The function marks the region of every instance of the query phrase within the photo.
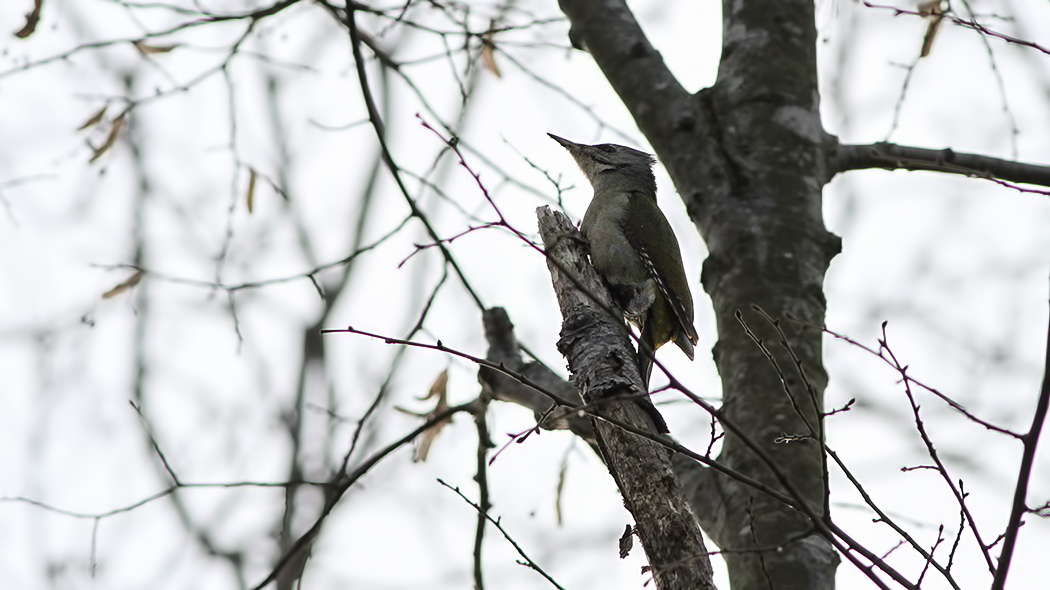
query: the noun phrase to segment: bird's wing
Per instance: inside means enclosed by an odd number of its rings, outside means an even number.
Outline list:
[[[633,190],[628,207],[653,208],[644,215],[636,214],[633,219],[649,219],[659,227],[631,226],[636,224],[626,224],[625,233],[632,246],[638,253],[649,274],[653,278],[664,297],[668,301],[687,337],[694,344],[698,343],[698,335],[693,324],[692,300],[678,244],[672,229],[653,198]],[[665,257],[654,257],[656,247],[655,240],[656,235],[668,235],[673,243]]]

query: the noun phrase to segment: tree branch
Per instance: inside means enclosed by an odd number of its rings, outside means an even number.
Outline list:
[[[282,570],[302,551],[311,545],[332,511],[346,492],[362,477],[387,456],[413,440],[427,430],[461,412],[473,412],[477,410],[476,400],[451,407],[431,417],[424,423],[406,435],[376,452],[351,471],[340,470],[324,485],[325,497],[324,505],[310,529],[300,536],[290,549],[279,558],[268,575],[251,589],[261,590],[275,580]]]
[[[477,470],[475,478],[479,488],[479,511],[476,523],[474,548],[473,553],[475,590],[484,590],[482,559],[482,551],[488,511],[491,507],[489,487],[487,473],[488,461],[487,456],[488,450],[494,446],[490,439],[487,421],[488,401],[485,397],[479,397],[478,408],[474,414],[474,419],[478,437],[478,444],[476,456],[476,465]]]
[[[889,170],[933,171],[1008,182],[1050,187],[1050,166],[1023,163],[976,154],[956,152],[950,149],[938,150],[898,145],[885,142],[865,145],[839,145],[832,155],[830,165],[832,175],[851,170],[879,168]],[[1047,191],[1025,191],[1049,194]]]
[[[1029,509],[1025,501],[1034,461],[1036,448],[1050,403],[1050,326],[1048,326],[1047,345],[1044,376],[1032,424],[1029,431],[1023,436],[1024,448],[1010,517],[1004,538],[1003,545],[992,586],[992,590],[1002,590],[1004,587],[1018,533],[1022,523],[1022,517]]]
[[[364,59],[361,52],[362,36],[356,25],[356,12],[358,8],[354,3],[348,3],[345,17],[345,24],[349,32],[353,57],[362,94],[369,117],[379,143],[382,156],[399,190],[405,199],[413,216],[420,220],[427,233],[440,251],[447,265],[451,266],[454,272],[459,278],[464,288],[481,310],[485,309],[483,304],[454,257],[438,236],[429,219],[419,207],[401,177],[400,168],[394,160],[385,136],[385,127],[371,92]]]
[[[554,409],[554,403],[535,389],[487,367],[479,367],[479,381],[483,386],[482,395],[523,406],[532,410],[543,428],[569,430],[587,442],[601,458],[595,439],[591,418],[579,410]],[[568,405],[578,407],[585,403],[574,386],[538,362],[524,362],[514,331],[514,327],[505,309],[497,307],[486,310],[483,315],[486,338],[489,345],[487,359],[528,378],[529,382],[539,384],[546,390],[563,397]],[[705,468],[694,454],[682,452],[684,448],[678,448],[672,459],[672,466],[688,498],[702,530],[709,531],[720,525],[719,517],[726,508],[725,499],[718,484],[716,470]]]
[[[483,311],[483,320],[486,340],[488,344],[487,360],[527,379],[528,385],[488,366],[479,366],[478,380],[482,387],[482,395],[492,399],[518,404],[533,411],[536,419],[543,429],[568,429],[589,443],[594,442],[594,433],[590,418],[575,408],[583,405],[583,400],[576,388],[539,362],[525,362],[521,354],[521,349],[514,333],[514,326],[504,308],[496,307]],[[556,402],[530,384],[535,384],[562,400],[566,409],[555,409]]]
[[[471,501],[456,487],[451,486],[443,480],[439,478],[438,483],[454,492],[478,512],[479,516],[490,522],[502,533],[504,537],[514,548],[524,560],[521,564],[526,566],[532,569],[541,575],[554,586],[560,590],[564,590],[564,588],[548,574],[526,554],[517,542],[507,532],[503,527],[499,519],[494,518],[478,504]]]
[[[1041,52],[1050,55],[1050,49],[1042,46],[1034,42],[1009,35],[993,30],[977,22],[975,18],[961,18],[949,12],[941,13],[942,18],[949,21],[958,26],[971,29],[984,36],[997,38],[1008,43],[1030,48]],[[922,17],[928,16],[917,10],[907,10],[893,6],[876,4],[866,0],[862,0],[862,4],[866,7],[893,11],[894,16],[908,15]]]
[[[570,39],[575,47],[587,50],[648,138],[655,129],[669,130],[668,117],[679,117],[683,109],[672,107],[689,105],[691,96],[668,69],[661,56],[650,43],[624,0],[560,0],[559,5],[571,22]]]
[[[564,319],[559,348],[568,360],[575,384],[587,402],[646,395],[634,363],[635,355],[622,319],[610,317],[605,308],[612,307],[611,297],[585,256],[577,232],[567,218],[544,207],[537,210],[541,236],[547,249],[549,269]],[[659,588],[714,588],[710,561],[694,517],[671,465],[671,453],[660,445],[626,431],[605,420],[595,419],[594,424],[597,441],[603,457],[637,525],[637,530]],[[651,432],[656,430],[639,404],[624,400],[601,404],[593,413]]]

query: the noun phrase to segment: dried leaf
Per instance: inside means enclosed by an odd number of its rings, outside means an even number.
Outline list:
[[[24,39],[28,37],[34,33],[39,22],[43,0],[34,0],[34,7],[31,12],[26,15],[26,22],[22,29],[14,33],[17,38]]]
[[[482,60],[485,65],[497,78],[501,78],[501,73],[494,58],[494,45],[487,42],[483,42],[481,53]]]
[[[920,57],[927,57],[930,53],[933,42],[943,20],[943,16],[934,16],[929,24],[923,41],[923,45],[921,50]]]
[[[126,114],[121,114],[113,123],[109,134],[106,139],[100,147],[96,149],[89,163],[93,163],[111,148],[116,142],[124,125]]]
[[[932,49],[932,45],[943,21],[946,11],[942,6],[941,0],[930,0],[919,4],[917,12],[921,15],[929,19],[920,54],[920,58],[927,57],[930,53]]]
[[[250,173],[246,198],[246,203],[249,214],[253,213],[255,188],[256,184],[257,174],[254,168],[249,168]]]
[[[556,519],[560,527],[563,523],[562,500],[568,465],[568,456],[566,455],[563,459],[559,471],[556,489],[555,505]]]
[[[494,57],[495,45],[493,41],[495,33],[495,21],[491,21],[489,30],[481,39],[482,44],[481,53],[481,57],[484,64],[497,78],[501,78],[501,73]]]
[[[938,14],[943,14],[944,10],[941,8],[943,0],[927,0],[918,4],[917,9],[918,14],[925,17],[932,16]]]
[[[80,131],[99,124],[102,120],[108,108],[108,105],[106,105],[79,127],[78,126],[77,131]]]
[[[137,271],[128,278],[128,279],[109,290],[102,295],[102,299],[109,299],[114,297],[129,290],[135,286],[140,282],[144,275],[143,271]]]
[[[155,54],[160,54],[167,53],[180,46],[179,44],[163,45],[151,45],[141,41],[133,41],[132,43],[138,51],[144,55]]]
[[[447,395],[447,389],[448,371],[446,369],[436,378],[427,395],[418,399],[422,400],[426,400],[437,397],[439,406],[444,406],[444,408],[435,408],[434,412],[438,412],[448,408],[446,397]]]
[[[432,385],[428,394],[420,399],[424,400],[437,398],[434,408],[426,416],[430,419],[449,408],[447,401],[447,389],[448,373],[447,369],[437,377]],[[425,462],[429,452],[429,448],[445,426],[451,423],[451,419],[446,419],[434,425],[420,436],[414,457],[415,461]]]

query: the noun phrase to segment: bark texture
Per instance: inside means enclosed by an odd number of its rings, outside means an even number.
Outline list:
[[[623,497],[626,507],[632,514],[658,588],[665,590],[714,589],[710,560],[690,507],[672,467],[670,451],[655,442],[624,429],[623,425],[657,436],[658,431],[646,411],[632,399],[647,394],[637,370],[635,354],[621,313],[587,258],[580,235],[567,218],[544,207],[538,210],[540,232],[545,246],[553,284],[564,319],[559,348],[568,360],[573,383],[580,392],[591,413],[602,417],[594,419],[594,431],[600,452]]]
[[[505,309],[498,307],[485,310],[483,320],[488,348],[487,359],[521,376],[529,383],[538,387],[531,387],[503,373],[484,367],[479,369],[478,378],[486,398],[514,403],[533,410],[536,420],[542,428],[549,430],[568,429],[592,445],[594,441],[594,433],[591,421],[584,413],[569,409],[582,405],[583,400],[578,390],[571,384],[539,362],[525,362],[511,321]],[[558,407],[548,394],[556,396],[564,405]]]

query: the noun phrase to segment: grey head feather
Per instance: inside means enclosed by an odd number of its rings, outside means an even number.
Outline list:
[[[548,135],[568,150],[597,193],[599,189],[609,187],[638,188],[647,192],[655,198],[656,185],[652,168],[656,160],[651,154],[625,146],[614,144],[599,144],[593,145],[579,144],[549,133]]]

